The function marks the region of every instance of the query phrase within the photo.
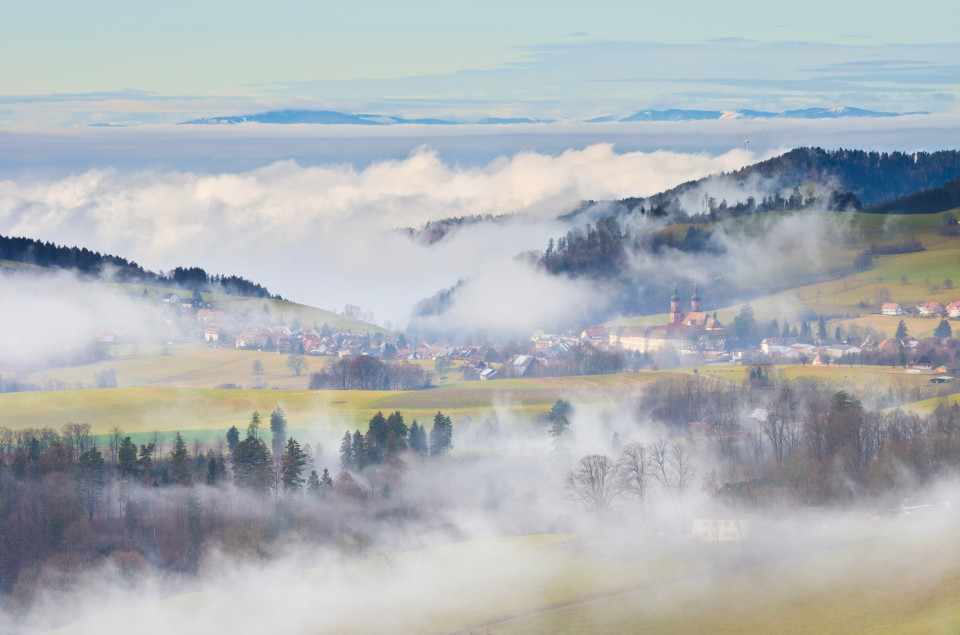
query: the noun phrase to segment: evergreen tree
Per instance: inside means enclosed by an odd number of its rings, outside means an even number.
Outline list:
[[[248,425],[247,434],[247,438],[258,438],[259,434],[260,416],[258,411],[254,411],[254,412]]]
[[[941,339],[948,338],[952,337],[952,327],[946,319],[942,319],[938,325],[934,333],[934,336]]]
[[[306,453],[295,439],[291,437],[287,440],[286,448],[282,455],[281,462],[282,483],[285,490],[299,490],[303,485],[304,481],[302,474],[307,462],[307,457]]]
[[[226,440],[228,444],[229,452],[233,452],[240,440],[239,431],[235,425],[229,428],[226,435]]]
[[[189,454],[184,440],[178,430],[174,439],[173,447],[170,453],[170,477],[175,483],[186,485],[190,483],[191,479],[188,464]]]
[[[211,453],[207,460],[206,483],[209,486],[215,486],[218,478],[218,468],[216,460]]]
[[[569,432],[570,422],[565,415],[559,415],[554,420],[547,434],[552,438],[554,450],[558,452],[562,450],[566,443]]]
[[[387,433],[386,454],[391,454],[405,451],[408,447],[407,439],[409,432],[407,427],[403,420],[402,414],[397,410],[387,418]]]
[[[823,344],[827,339],[827,332],[824,316],[820,314],[818,322],[818,333],[817,335],[819,344]]]
[[[908,337],[908,333],[907,328],[905,322],[901,319],[898,324],[895,336],[896,339],[903,339]]]
[[[319,496],[321,492],[320,481],[319,476],[316,470],[312,470],[307,480],[307,490],[310,494],[315,496]]]
[[[388,432],[387,420],[383,417],[382,412],[378,411],[369,422],[369,431],[372,435],[374,441],[377,446],[382,449],[385,449],[387,440]]]
[[[240,442],[232,453],[232,464],[234,476],[234,480],[238,486],[264,492],[270,488],[270,452],[265,442],[253,436],[248,436],[245,440]]]
[[[139,448],[137,466],[138,473],[143,475],[148,482],[149,482],[151,475],[151,470],[153,459],[153,454],[155,450],[155,443],[152,442],[148,444],[141,444]]]
[[[285,414],[278,405],[277,408],[271,413],[270,420],[270,427],[272,435],[272,448],[273,454],[278,456],[282,454],[287,441],[286,437],[287,423]]]
[[[353,449],[353,440],[350,432],[346,430],[341,442],[339,454],[340,462],[342,471],[351,471],[356,469],[356,464]]]
[[[368,455],[368,450],[366,446],[364,436],[356,429],[352,438],[352,449],[354,461],[354,466],[356,471],[361,471],[369,464]]]
[[[137,466],[137,446],[132,441],[130,436],[126,436],[121,441],[118,448],[118,469],[121,476],[130,477],[134,474]]]
[[[564,417],[569,422],[570,417],[573,415],[573,407],[571,403],[564,399],[557,399],[553,405],[548,415],[549,421],[553,422],[560,417]]]
[[[414,420],[410,427],[409,436],[409,449],[420,455],[426,455],[428,450],[428,445],[425,429]]]
[[[434,423],[430,433],[430,452],[431,456],[443,456],[449,453],[453,446],[452,441],[452,422],[449,416],[444,415],[439,410],[434,419]]]
[[[367,434],[363,438],[363,446],[366,452],[365,460],[365,464],[370,465],[378,465],[382,460],[384,452],[381,448],[381,445],[375,439],[372,431],[368,430]]]
[[[329,473],[328,469],[324,467],[323,473],[320,479],[320,483],[322,491],[327,491],[334,485],[333,480]]]

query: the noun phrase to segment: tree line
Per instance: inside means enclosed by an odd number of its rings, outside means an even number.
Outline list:
[[[442,457],[448,454],[453,448],[453,428],[451,418],[439,411],[434,417],[433,424],[429,432],[415,420],[407,427],[400,411],[395,411],[385,418],[381,412],[377,412],[368,423],[367,433],[363,434],[357,428],[352,434],[348,429],[343,435],[339,451],[341,469],[346,472],[362,472],[369,467],[374,467],[389,461],[391,457],[407,451],[418,456]]]
[[[413,390],[427,388],[432,384],[432,377],[430,373],[419,366],[406,361],[388,363],[368,355],[360,355],[353,357],[331,360],[322,370],[312,374],[308,386],[310,390]]]
[[[26,263],[44,267],[76,271],[83,275],[94,277],[108,274],[122,282],[145,283],[163,286],[172,286],[191,291],[221,291],[228,294],[250,297],[282,299],[279,295],[271,294],[265,287],[236,275],[208,274],[204,269],[197,267],[177,267],[169,272],[156,273],[145,269],[137,263],[118,256],[91,251],[85,248],[61,246],[53,243],[22,237],[9,237],[0,235],[0,259]]]

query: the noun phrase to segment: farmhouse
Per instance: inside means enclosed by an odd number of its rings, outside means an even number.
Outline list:
[[[542,375],[542,363],[535,357],[531,355],[521,354],[515,356],[508,361],[505,370],[507,370],[510,377],[530,377]]]
[[[944,306],[937,302],[920,302],[916,307],[917,314],[923,317],[939,317],[944,315]]]
[[[716,318],[701,310],[700,299],[695,284],[691,302],[691,310],[685,313],[680,311],[680,305],[675,283],[670,303],[669,322],[665,325],[646,327],[627,327],[618,331],[611,331],[609,338],[609,346],[642,353],[652,353],[663,350],[694,353],[698,352],[723,350],[726,342],[726,329]]]
[[[960,317],[960,301],[951,301],[945,305],[944,309],[948,317],[955,318]]]
[[[881,312],[883,315],[898,316],[903,315],[904,311],[899,303],[884,303],[881,307]]]

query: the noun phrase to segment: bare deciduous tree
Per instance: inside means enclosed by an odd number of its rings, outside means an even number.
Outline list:
[[[642,505],[646,502],[649,489],[652,466],[651,456],[646,447],[641,442],[631,442],[624,446],[619,461],[619,468],[623,490],[634,496]]]
[[[688,488],[696,474],[688,451],[680,444],[669,445],[663,438],[658,438],[651,448],[651,462],[653,475],[672,499],[676,501],[680,499],[684,492]]]
[[[566,483],[570,498],[588,511],[604,512],[613,502],[621,492],[618,476],[619,472],[618,464],[605,455],[589,455],[580,460],[577,468],[568,475]]]

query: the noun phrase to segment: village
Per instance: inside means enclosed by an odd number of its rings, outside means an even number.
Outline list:
[[[440,371],[457,370],[463,380],[474,380],[592,374],[737,362],[746,365],[809,364],[815,366],[845,364],[902,366],[907,373],[934,372],[933,383],[950,383],[958,372],[957,343],[947,320],[960,317],[960,300],[947,303],[919,302],[911,311],[894,302],[884,302],[874,314],[889,318],[892,338],[871,329],[843,331],[841,326],[828,335],[822,322],[797,320],[802,326],[782,332],[754,324],[745,329],[739,317],[732,326],[724,326],[713,313],[703,311],[696,285],[685,312],[675,287],[666,324],[650,326],[592,326],[553,334],[539,329],[527,338],[496,346],[484,343],[457,344],[377,331],[358,333],[325,324],[305,326],[295,321],[288,323],[269,310],[234,312],[203,302],[201,298],[183,298],[171,292],[162,296],[154,309],[169,327],[175,325],[188,337],[212,347],[342,359],[370,356],[383,360],[433,360]],[[918,339],[907,334],[900,318],[908,316],[942,320],[933,338]],[[109,342],[115,337],[111,331],[102,331],[99,340]]]

